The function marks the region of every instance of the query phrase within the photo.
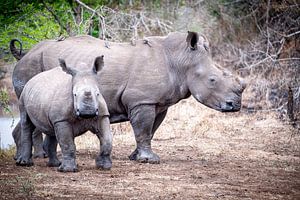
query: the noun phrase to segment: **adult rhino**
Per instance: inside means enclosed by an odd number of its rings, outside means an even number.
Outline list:
[[[242,93],[246,85],[241,80],[212,62],[207,39],[195,32],[181,33],[175,32],[163,37],[150,37],[146,40],[138,40],[135,46],[123,43],[111,43],[108,47],[105,41],[88,36],[80,36],[67,38],[63,41],[44,41],[39,43],[24,56],[17,64],[13,73],[13,83],[17,96],[19,96],[26,82],[35,75],[43,71],[51,69],[58,65],[57,58],[63,58],[68,63],[73,66],[83,61],[89,65],[98,56],[104,54],[106,61],[106,67],[99,73],[100,79],[100,90],[106,101],[109,110],[111,123],[130,121],[134,131],[136,142],[136,148],[129,158],[140,162],[159,163],[161,159],[151,150],[151,141],[155,132],[164,119],[170,106],[192,95],[197,101],[213,109],[223,112],[232,112],[240,110]],[[18,126],[14,131],[14,135],[19,136]]]

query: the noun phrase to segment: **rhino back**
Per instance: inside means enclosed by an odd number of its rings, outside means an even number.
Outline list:
[[[56,67],[58,64],[58,58],[64,58],[69,65],[74,67],[83,61],[88,66],[92,65],[96,56],[104,55],[105,67],[99,74],[101,92],[105,98],[111,116],[121,114],[127,115],[130,109],[140,104],[162,104],[160,105],[172,104],[179,99],[174,97],[175,92],[174,83],[173,77],[168,68],[167,57],[162,46],[164,38],[158,37],[154,37],[150,39],[150,45],[144,44],[143,40],[137,41],[136,46],[124,43],[109,43],[108,49],[104,41],[88,36],[78,36],[69,38],[63,41],[47,41],[43,48],[36,48],[32,53],[35,57],[36,62],[39,62],[43,69],[46,70]],[[28,63],[25,68],[31,68]],[[42,59],[37,59],[42,55]]]
[[[35,126],[42,131],[46,133],[54,133],[53,124],[58,121],[72,120],[72,112],[73,104],[71,90],[72,92],[71,83],[71,76],[66,74],[59,68],[54,68],[54,69],[41,73],[32,78],[28,82],[25,86],[20,98],[20,103],[25,109],[25,110]]]
[[[154,38],[151,42],[151,46],[144,44],[142,40],[138,41],[136,46],[123,43],[109,43],[109,48],[105,47],[104,41],[88,36],[79,36],[66,39],[65,41],[59,42],[44,51],[44,66],[52,66],[58,63],[57,58],[65,58],[67,63],[74,66],[81,62],[85,62],[90,67],[95,57],[100,55],[104,55],[105,63],[105,67],[99,75],[101,92],[106,100],[110,113],[125,113],[129,108],[142,103],[164,103],[166,93],[169,93],[171,84],[170,81],[170,75],[168,71],[168,63],[162,46],[161,37],[157,42]]]

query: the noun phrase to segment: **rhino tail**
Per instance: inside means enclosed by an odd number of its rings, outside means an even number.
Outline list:
[[[22,50],[22,44],[20,40],[16,39],[12,39],[10,42],[10,50],[13,56],[18,60],[19,60],[27,53],[23,53]],[[20,49],[18,50],[15,45],[15,42],[18,42],[20,46]]]

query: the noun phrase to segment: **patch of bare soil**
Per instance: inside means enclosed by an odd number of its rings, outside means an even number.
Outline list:
[[[34,167],[17,167],[12,159],[0,160],[0,199],[7,199],[144,199],[228,199],[232,200],[249,199],[300,199],[300,136],[288,125],[278,121],[272,113],[247,114],[242,112],[231,114],[223,114],[204,107],[189,99],[171,108],[166,119],[156,134],[152,143],[154,151],[160,155],[161,163],[157,165],[137,163],[128,160],[128,156],[134,149],[135,144],[133,134],[127,123],[111,126],[114,134],[113,149],[113,168],[109,171],[103,171],[96,169],[94,159],[98,151],[99,144],[95,135],[88,133],[76,139],[77,149],[77,159],[80,171],[76,173],[58,173],[55,168],[46,167],[46,159],[35,159]]]

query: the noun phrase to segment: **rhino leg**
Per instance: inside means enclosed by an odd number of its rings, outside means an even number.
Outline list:
[[[29,117],[26,112],[20,110],[21,112],[21,154],[18,158],[16,162],[17,165],[22,166],[31,166],[33,165],[32,156],[32,132],[34,131],[35,127],[32,123]]]
[[[32,139],[33,143],[34,151],[33,157],[36,158],[46,158],[47,156],[43,148],[43,137],[42,132],[36,129],[35,129],[32,136],[33,137]]]
[[[16,160],[21,156],[21,148],[20,150],[21,146],[21,124],[19,121],[16,126],[13,130],[12,134],[14,141],[16,145],[16,153],[14,157],[15,161]]]
[[[47,156],[42,147],[43,142],[42,133],[36,129],[33,133],[32,136],[33,143],[34,149],[34,153],[33,157],[35,158],[39,157],[40,158],[44,158]],[[18,122],[12,133],[13,138],[16,145],[16,154],[14,157],[14,158],[16,161],[19,156],[20,158],[21,138],[21,126],[20,122]]]
[[[45,141],[49,142],[48,143],[47,146],[47,150],[46,150],[48,153],[49,160],[47,164],[48,167],[59,167],[61,163],[58,159],[57,156],[57,141],[55,136],[48,136],[47,134]]]
[[[105,170],[109,170],[112,166],[112,162],[110,157],[112,149],[112,135],[110,129],[110,122],[108,117],[103,117],[100,122],[100,131],[97,132],[97,135],[100,141],[100,152],[98,156],[96,158],[96,165],[97,167]]]
[[[137,145],[136,150],[129,156],[130,160],[135,160],[139,162],[148,163],[159,164],[160,160],[159,156],[154,153],[153,152],[151,148],[151,140],[153,136],[153,133],[156,116],[155,109],[155,105],[142,105],[134,108],[131,112],[131,114],[130,121],[133,128]]]
[[[152,136],[151,140],[153,137],[155,132],[161,124],[164,119],[165,119],[167,112],[167,110],[164,111],[160,113],[156,116],[152,131]]]
[[[43,142],[43,149],[46,155],[50,154],[49,153],[48,150],[48,146],[50,142],[49,136],[47,135],[46,135]]]
[[[55,133],[62,152],[62,162],[60,166],[58,167],[58,171],[63,172],[77,172],[78,168],[75,160],[76,154],[76,148],[75,146],[73,132],[72,127],[69,123],[65,122],[59,122],[55,124]]]

